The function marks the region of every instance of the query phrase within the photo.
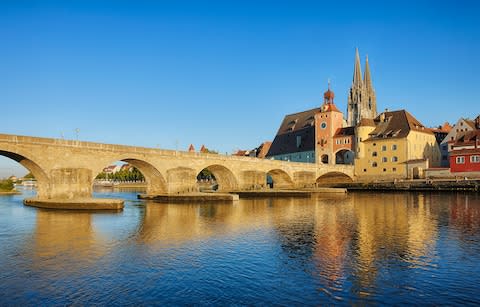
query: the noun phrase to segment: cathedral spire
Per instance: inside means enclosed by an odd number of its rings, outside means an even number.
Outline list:
[[[366,56],[365,69],[363,83],[367,90],[371,90],[373,89],[370,72],[369,64],[368,59],[368,55]]]
[[[354,70],[353,81],[353,85],[362,85],[362,74],[361,70],[360,59],[359,55],[358,48],[356,48],[356,52]]]

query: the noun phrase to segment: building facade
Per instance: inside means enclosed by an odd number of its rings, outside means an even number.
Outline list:
[[[451,145],[450,158],[450,170],[452,174],[470,172],[480,172],[480,123],[477,123],[475,130],[466,132],[461,136]]]
[[[442,156],[442,162],[441,167],[449,167],[451,159],[450,158],[450,152],[452,151],[452,147],[459,138],[467,132],[476,130],[479,124],[480,120],[480,115],[474,120],[462,118],[459,119],[454,126],[445,137],[440,144],[440,148]]]
[[[334,103],[334,93],[329,86],[328,90],[324,93],[324,101],[321,107],[301,112],[288,115],[284,118],[275,138],[271,145],[268,153],[266,157],[279,160],[314,163],[333,164],[352,164],[354,153],[352,149],[354,145],[354,128],[350,129],[343,127],[345,122],[342,111],[341,113]]]
[[[357,156],[355,160],[355,173],[358,178],[373,179],[377,179],[412,178],[421,177],[424,170],[431,166],[438,166],[440,162],[440,151],[434,135],[432,131],[424,126],[409,113],[403,109],[399,111],[383,112],[373,120],[363,120],[356,128],[357,137],[360,143],[356,146]]]

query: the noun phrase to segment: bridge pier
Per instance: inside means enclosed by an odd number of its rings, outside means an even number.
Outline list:
[[[50,171],[48,184],[38,189],[38,193],[37,197],[25,199],[23,204],[37,207],[57,209],[78,209],[101,210],[120,210],[124,208],[123,200],[117,199],[96,199],[92,197],[92,170],[81,168],[58,168]]]
[[[242,173],[240,186],[240,190],[258,190],[266,188],[266,174],[265,172],[257,171],[243,171]]]

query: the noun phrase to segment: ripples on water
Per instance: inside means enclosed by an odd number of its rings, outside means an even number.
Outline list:
[[[345,197],[332,195],[311,198],[249,199],[233,204],[165,204],[137,201],[135,192],[101,192],[97,197],[121,197],[127,199],[124,212],[118,213],[90,213],[42,210],[23,206],[22,199],[34,192],[25,191],[24,195],[0,197],[0,305],[53,305],[88,304],[113,305],[136,304],[153,305],[176,304],[256,305],[269,304],[293,305],[346,304],[479,304],[480,283],[480,196],[476,194],[440,194],[394,193],[385,194],[351,193]]]

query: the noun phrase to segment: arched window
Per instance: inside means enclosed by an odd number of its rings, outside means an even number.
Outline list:
[[[377,167],[377,163],[375,162],[373,162],[372,165],[372,167]]]
[[[376,157],[377,156],[377,152],[375,150],[372,154],[372,157]]]

